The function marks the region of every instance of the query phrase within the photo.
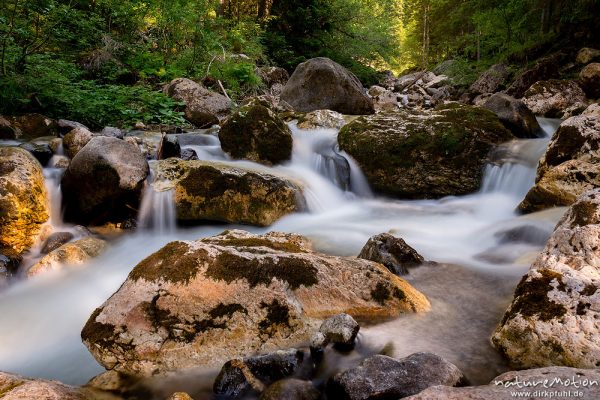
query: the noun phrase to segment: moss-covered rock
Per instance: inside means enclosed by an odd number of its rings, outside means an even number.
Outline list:
[[[492,342],[509,360],[515,368],[528,368],[555,365],[560,365],[583,368],[597,368],[600,364],[600,347],[598,339],[598,320],[600,316],[600,255],[599,249],[600,227],[600,190],[596,189],[581,196],[560,221],[544,249],[516,288],[514,298],[492,338]]]
[[[501,124],[496,115],[490,111],[477,107],[451,103],[429,111],[414,111],[406,110],[361,117],[343,127],[338,137],[340,147],[354,157],[359,164],[373,188],[382,193],[407,198],[436,198],[444,196],[466,194],[478,190],[481,181],[483,168],[489,152],[495,145],[512,139],[513,135]]]
[[[0,147],[0,252],[6,251],[12,254],[19,255],[33,245],[34,241],[40,230],[42,224],[49,219],[49,207],[42,169],[38,161],[27,151],[21,148],[13,147]]]
[[[138,264],[117,292],[93,313],[82,332],[83,341],[96,359],[107,368],[128,373],[145,375],[200,366],[218,366],[231,359],[293,346],[308,340],[324,318],[345,312],[360,320],[371,320],[395,317],[403,313],[429,310],[429,303],[423,295],[379,264],[366,260],[328,256],[313,252],[305,238],[296,235],[274,232],[259,236],[242,231],[226,231],[217,236],[195,241],[171,243]]]
[[[200,161],[186,161],[175,159],[167,159],[157,163],[155,169],[157,182],[165,188],[173,187],[174,191],[176,211],[178,220],[190,223],[201,221],[218,221],[266,226],[287,214],[304,209],[304,199],[300,186],[285,178],[257,171],[231,166],[224,163]]]
[[[600,187],[600,127],[600,113],[594,112],[595,108],[591,106],[582,115],[570,118],[563,122],[555,133],[545,154],[540,161],[537,172],[536,182],[519,206],[520,210],[524,212],[532,212],[555,206],[569,206],[583,193],[587,190]]]
[[[269,108],[261,104],[257,103],[242,107],[224,122],[219,133],[219,137],[222,149],[234,158],[239,159],[247,159],[269,165],[283,163],[291,158],[293,139],[289,127]]]

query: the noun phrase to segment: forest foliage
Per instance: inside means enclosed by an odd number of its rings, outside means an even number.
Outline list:
[[[298,63],[316,56],[326,56],[348,67],[367,85],[375,83],[384,69],[399,72],[430,67],[446,59],[454,59],[466,82],[491,63],[505,59],[526,65],[533,48],[548,51],[562,41],[580,43],[593,41],[598,22],[599,0],[145,0],[5,0],[0,3],[0,112],[6,115],[35,110],[54,117],[71,118],[96,127],[109,124],[129,125],[137,121],[149,123],[182,123],[180,104],[162,95],[159,88],[174,77],[185,76],[199,81],[212,82],[221,81],[230,96],[235,99],[262,92],[263,86],[255,70],[260,66],[277,65],[292,71]]]

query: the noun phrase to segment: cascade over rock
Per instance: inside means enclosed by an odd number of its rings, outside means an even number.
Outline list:
[[[492,112],[481,108],[454,103],[450,103],[428,111],[405,110],[360,117],[342,128],[339,134],[338,139],[341,149],[347,151],[359,164],[373,188],[382,193],[407,198],[435,198],[444,196],[465,194],[477,191],[481,183],[482,173],[489,152],[496,145],[512,139],[513,135],[504,127]]]

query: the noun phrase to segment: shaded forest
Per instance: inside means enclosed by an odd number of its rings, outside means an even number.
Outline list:
[[[469,85],[482,70],[499,61],[508,61],[519,68],[560,47],[591,45],[598,39],[600,4],[597,0],[378,0],[289,0],[174,0],[102,0],[88,1],[66,0],[5,0],[0,6],[0,113],[11,114],[36,111],[54,117],[70,118],[98,127],[110,124],[128,126],[135,122],[176,124],[183,123],[181,104],[160,94],[160,87],[173,78],[184,76],[200,81],[209,87],[219,82],[233,100],[260,93],[264,87],[256,70],[260,66],[280,66],[292,72],[298,63],[317,56],[326,56],[352,70],[366,86],[377,83],[383,71],[390,70],[397,74],[432,67],[445,60],[455,59],[451,72],[458,81]]]

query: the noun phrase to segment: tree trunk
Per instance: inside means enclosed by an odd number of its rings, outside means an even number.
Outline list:
[[[262,21],[267,15],[267,6],[268,0],[258,0],[258,8],[257,17],[259,21]]]

